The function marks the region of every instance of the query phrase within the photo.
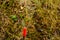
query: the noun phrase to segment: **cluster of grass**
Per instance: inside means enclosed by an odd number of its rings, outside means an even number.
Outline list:
[[[0,0],[0,40],[21,40],[23,36],[22,35],[22,30],[24,26],[27,27],[27,33],[26,40],[60,40],[60,0],[27,0],[24,4],[24,0]]]

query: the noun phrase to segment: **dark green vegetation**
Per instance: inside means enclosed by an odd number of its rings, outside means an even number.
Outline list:
[[[19,1],[15,0],[0,0],[0,40],[21,40],[22,38],[22,30],[24,26],[27,27],[27,31],[28,29],[27,33],[26,40],[60,40],[60,0],[27,0],[26,4],[25,2],[24,4],[24,0],[17,0]]]

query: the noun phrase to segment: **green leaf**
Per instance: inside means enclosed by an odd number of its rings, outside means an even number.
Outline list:
[[[15,21],[17,21],[18,20],[16,15],[11,15],[10,18]]]

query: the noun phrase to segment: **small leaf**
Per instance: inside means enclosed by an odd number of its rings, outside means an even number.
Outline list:
[[[11,15],[10,18],[15,21],[17,21],[17,16],[15,15]]]

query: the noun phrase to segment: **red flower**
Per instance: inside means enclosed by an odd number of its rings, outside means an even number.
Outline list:
[[[24,27],[22,33],[23,31],[23,37],[26,37],[27,33],[27,29],[28,28]]]

